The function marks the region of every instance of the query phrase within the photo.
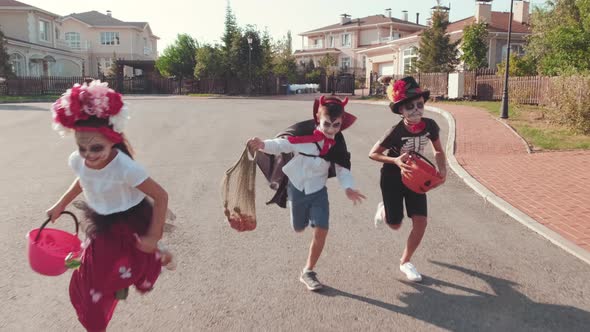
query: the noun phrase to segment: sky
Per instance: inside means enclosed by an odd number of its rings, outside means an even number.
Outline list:
[[[341,13],[349,14],[353,19],[378,14],[386,14],[385,9],[392,8],[392,17],[401,18],[403,9],[408,11],[409,20],[415,21],[416,12],[420,12],[420,23],[425,24],[426,18],[430,17],[430,8],[436,4],[436,0],[367,0],[298,0],[294,1],[278,0],[231,0],[230,4],[239,26],[244,26],[248,24],[256,25],[260,31],[267,29],[274,40],[283,38],[290,29],[293,36],[293,49],[299,49],[302,45],[302,38],[297,34],[339,22]],[[90,1],[55,0],[19,0],[62,16],[70,14],[94,10],[104,13],[111,9],[113,17],[125,21],[148,21],[153,33],[159,37],[158,50],[161,55],[165,47],[173,43],[178,33],[186,33],[196,38],[199,43],[220,43],[224,28],[226,0],[167,0],[163,1],[145,0],[112,0]],[[454,21],[474,15],[475,0],[442,0],[440,4],[451,7],[449,20]],[[492,11],[509,11],[511,0],[493,0]],[[546,0],[530,0],[531,6],[542,6]]]

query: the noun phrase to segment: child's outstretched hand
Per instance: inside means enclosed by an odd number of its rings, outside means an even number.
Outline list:
[[[250,151],[257,151],[263,149],[264,149],[265,146],[264,141],[257,137],[254,137],[247,141],[247,145]]]
[[[363,199],[366,199],[366,195],[365,197],[360,191],[350,188],[347,188],[345,192],[348,199],[352,200],[355,206],[357,203],[361,203]]]

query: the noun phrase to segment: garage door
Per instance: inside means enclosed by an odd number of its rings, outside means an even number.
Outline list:
[[[393,75],[394,73],[394,68],[393,64],[388,62],[389,63],[380,63],[379,66],[379,76],[386,75]]]

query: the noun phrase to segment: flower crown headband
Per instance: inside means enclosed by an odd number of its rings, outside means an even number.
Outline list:
[[[57,131],[63,136],[67,133],[74,131],[92,131],[99,132],[115,143],[119,143],[123,141],[122,134],[126,123],[129,118],[128,110],[122,99],[122,95],[109,88],[106,82],[103,83],[99,80],[94,80],[87,84],[75,84],[72,88],[67,90],[52,106],[53,129]],[[113,127],[101,127],[97,128],[91,127],[77,126],[76,122],[82,120],[86,120],[93,116],[100,119],[108,119],[109,125]]]

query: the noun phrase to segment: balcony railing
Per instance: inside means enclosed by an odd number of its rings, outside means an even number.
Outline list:
[[[58,48],[70,51],[85,52],[89,50],[90,50],[90,42],[86,40],[80,41],[73,41],[69,40],[67,41],[62,39],[58,39],[56,44]]]
[[[305,50],[322,49],[324,48],[324,45],[322,44],[315,44],[313,45],[307,45],[303,46],[304,51]]]

